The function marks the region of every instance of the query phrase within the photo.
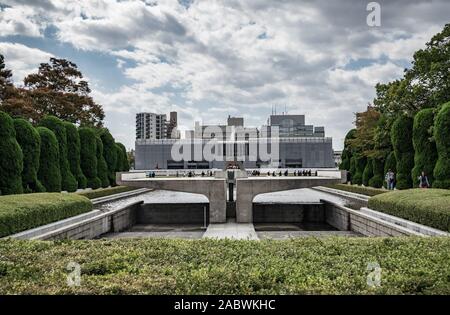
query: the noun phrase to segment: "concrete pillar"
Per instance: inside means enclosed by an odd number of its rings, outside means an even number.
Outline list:
[[[253,191],[253,185],[246,183],[238,181],[237,185],[236,208],[236,221],[239,223],[253,223],[253,200],[254,196]]]
[[[210,223],[226,223],[226,181],[216,181],[211,183],[210,182],[210,187],[208,195],[205,195],[208,197],[210,204]]]

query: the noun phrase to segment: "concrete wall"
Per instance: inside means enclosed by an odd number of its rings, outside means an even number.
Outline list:
[[[143,202],[140,201],[116,210],[100,214],[79,222],[76,222],[72,224],[68,223],[65,225],[55,229],[39,234],[35,234],[31,239],[47,240],[68,239],[93,239],[110,232],[119,232],[128,229],[136,223],[137,213]]]
[[[414,231],[380,219],[357,210],[353,210],[349,208],[325,200],[321,200],[325,205],[325,213],[326,223],[340,230],[349,230],[365,236],[425,236],[422,234]]]
[[[277,204],[255,203],[253,205],[253,223],[300,223],[302,222],[319,223],[325,222],[325,211],[323,203],[315,204]]]
[[[137,224],[199,224],[203,226],[205,222],[205,213],[206,215],[206,224],[209,224],[209,203],[193,203],[185,204],[181,203],[165,204],[156,203],[158,204],[143,204],[137,213]]]

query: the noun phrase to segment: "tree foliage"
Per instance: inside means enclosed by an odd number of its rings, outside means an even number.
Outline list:
[[[409,117],[403,115],[398,117],[392,126],[391,135],[391,140],[393,145],[395,157],[397,162],[396,169],[397,169],[396,180],[396,189],[407,189],[412,187],[411,171],[414,165],[414,150],[412,142],[412,138],[413,120]]]
[[[13,120],[8,114],[0,111],[0,195],[17,194],[23,192],[21,175],[23,170],[23,154],[18,142],[16,140],[16,135]]]
[[[373,158],[372,162],[373,172],[373,176],[369,181],[369,186],[376,188],[380,188],[383,186],[384,174],[384,161],[380,159],[376,158]]]
[[[373,175],[373,160],[370,158],[368,158],[365,166],[362,178],[362,182],[364,186],[369,186],[369,181],[372,179]]]
[[[14,119],[14,126],[16,133],[16,138],[23,152],[23,162],[22,181],[23,191],[28,193],[33,192],[44,192],[45,188],[37,178],[39,167],[41,140],[38,132],[27,120],[20,118]]]
[[[82,127],[78,129],[80,140],[81,149],[80,152],[80,165],[83,173],[87,179],[87,185],[89,188],[96,189],[101,187],[101,182],[98,176],[97,148],[97,139],[95,131],[91,128],[87,127]]]
[[[413,128],[414,163],[414,167],[412,171],[412,179],[414,187],[418,187],[418,178],[423,170],[424,171],[431,185],[434,181],[433,172],[437,159],[437,154],[436,145],[433,138],[432,133],[434,122],[434,116],[433,109],[423,109],[415,115],[414,119]]]
[[[61,192],[61,179],[60,164],[59,147],[57,139],[55,134],[49,129],[45,127],[36,127],[38,132],[41,140],[40,155],[38,178],[42,184],[45,188],[47,192]]]
[[[69,163],[70,171],[74,176],[78,183],[78,188],[83,189],[87,187],[87,180],[83,173],[81,169],[80,162],[80,140],[79,135],[77,129],[75,125],[69,122],[63,122],[66,130],[67,142],[67,155]]]
[[[432,187],[439,188],[443,188],[450,189],[450,101],[442,106],[442,108],[437,115],[436,118],[434,130],[434,137],[436,141],[436,145],[438,154],[438,159],[436,165],[434,169],[434,175],[435,181]]]
[[[122,159],[121,157],[122,163],[120,164],[119,171],[128,172],[130,168],[129,162],[128,159],[128,155],[125,146],[121,143],[117,143],[115,144],[119,146],[122,157]]]
[[[70,170],[68,158],[67,137],[65,126],[63,121],[53,116],[46,116],[41,120],[40,125],[49,129],[54,132],[58,142],[59,148],[59,160],[61,176],[62,181],[61,184],[62,190],[70,192],[76,191],[78,184],[75,178]]]
[[[114,139],[107,128],[103,128],[99,134],[103,144],[103,155],[107,164],[108,170],[108,178],[111,186],[116,186],[115,178],[115,174],[117,158],[117,153]]]
[[[97,134],[96,138],[97,148],[96,153],[98,168],[98,178],[100,179],[101,183],[101,187],[105,188],[110,186],[110,184],[108,174],[108,167],[103,154],[103,144],[101,138]]]

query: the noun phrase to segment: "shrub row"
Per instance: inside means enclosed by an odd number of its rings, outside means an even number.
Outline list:
[[[50,193],[37,193],[33,194],[23,194],[4,196],[0,196],[0,237],[9,235],[60,220],[92,210],[92,203],[85,197],[74,194]]]
[[[0,240],[0,251],[2,255],[0,262],[0,294],[213,294],[217,295],[234,294],[430,294],[450,294],[449,273],[450,238],[302,238],[281,241],[267,240],[258,241],[238,240],[186,240],[152,239],[69,241],[48,242],[36,241]],[[81,267],[81,286],[67,286],[67,264],[75,260]],[[370,263],[379,265],[381,269],[381,286],[368,285],[368,267]]]
[[[115,186],[115,171],[129,171],[129,165],[125,147],[119,143],[115,143],[114,139],[107,129],[78,128],[71,123],[62,121],[54,116],[46,116],[39,122],[39,126],[35,128],[27,121],[21,118],[13,119],[5,113],[0,112],[0,195],[17,194],[35,192],[60,192],[61,190],[71,192],[88,187],[95,189],[102,187]],[[104,143],[107,149],[104,151]]]
[[[111,187],[94,190],[93,191],[79,192],[78,194],[88,198],[89,199],[93,199],[107,196],[130,191],[137,189],[138,188],[133,187],[123,186],[117,186],[115,187]]]
[[[383,183],[386,188],[384,176],[390,168],[396,175],[396,189],[408,189],[419,185],[419,177],[423,171],[426,175],[430,184],[435,188],[450,188],[450,102],[443,105],[435,117],[434,109],[427,108],[420,111],[412,118],[401,114],[394,122],[390,132],[393,151],[384,157],[368,158],[360,152],[353,152],[349,143],[355,132],[353,128],[346,136],[340,169],[349,170],[352,176],[352,183],[379,188]]]
[[[411,189],[402,191],[395,191],[371,198],[369,201],[369,207],[375,210],[389,214],[438,229],[450,232],[450,191],[442,189]]]
[[[338,184],[332,184],[325,186],[331,188],[360,194],[368,196],[374,196],[385,193],[388,191],[386,190],[373,188],[371,187],[365,187],[356,185]]]

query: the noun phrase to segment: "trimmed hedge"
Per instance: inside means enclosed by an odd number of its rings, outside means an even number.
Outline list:
[[[363,175],[367,162],[367,158],[362,156],[356,156],[355,159],[355,171],[354,175],[352,179],[352,184],[354,184],[361,185],[363,182]]]
[[[108,175],[108,168],[105,160],[103,154],[103,145],[102,141],[99,136],[96,136],[97,149],[96,153],[97,161],[97,174],[99,179],[100,179],[102,188],[106,188],[110,186]]]
[[[71,241],[46,242],[42,241],[0,240],[0,250],[2,257],[0,261],[0,294],[160,294],[212,294],[216,295],[239,294],[245,295],[258,294],[437,294],[450,295],[449,273],[450,238],[422,238],[418,237],[400,238],[353,238],[335,237],[331,238],[302,238],[281,241],[267,240],[258,241],[238,240],[191,240],[147,239]],[[73,260],[81,265],[81,286],[67,286],[67,266]],[[371,271],[367,268],[372,262],[381,266],[381,286],[369,286],[367,280]]]
[[[87,188],[87,180],[82,171],[80,165],[80,140],[78,132],[76,126],[69,122],[64,122],[64,127],[65,125],[67,139],[68,157],[69,164],[71,173],[74,175],[78,183],[78,188],[83,189]]]
[[[118,143],[115,143],[116,154],[117,156],[115,170],[115,172],[119,172],[122,171],[124,161],[123,160],[122,150]]]
[[[103,155],[105,159],[108,169],[108,176],[109,182],[111,186],[116,186],[115,177],[115,173],[117,158],[117,153],[115,144],[114,139],[108,130],[105,128],[100,131],[100,137],[102,141],[103,145]]]
[[[125,146],[121,143],[117,143],[115,144],[119,146],[122,156],[122,161],[120,169],[120,171],[124,172],[128,172],[130,168],[127,152]]]
[[[52,116],[45,116],[40,122],[40,126],[46,127],[54,132],[58,142],[59,148],[59,160],[61,176],[61,189],[65,191],[72,192],[77,191],[78,184],[69,167],[68,156],[67,142],[67,138],[66,129],[63,121],[56,117]]]
[[[352,155],[351,148],[350,150],[349,144],[349,140],[354,139],[356,133],[356,129],[351,129],[346,135],[344,142],[344,148],[342,154],[342,162],[339,168],[339,169],[344,170],[350,170],[350,166]]]
[[[13,120],[9,115],[1,111],[0,112],[0,194],[3,195],[15,194],[23,192],[22,181],[21,175],[23,170],[23,153],[16,139],[16,133]]]
[[[16,133],[16,138],[23,152],[23,163],[22,180],[23,192],[27,193],[36,192],[45,192],[45,187],[38,181],[37,176],[39,166],[40,152],[41,140],[38,132],[26,119],[19,118],[14,120],[14,126]]]
[[[362,179],[364,187],[365,186],[369,186],[369,182],[370,180],[373,176],[373,160],[369,158],[368,157],[367,161],[363,174],[363,179]]]
[[[79,192],[78,194],[86,197],[89,199],[93,199],[112,195],[116,194],[130,191],[135,190],[140,188],[124,186],[117,186],[115,187],[111,187],[98,189],[94,191]]]
[[[436,165],[434,169],[434,175],[435,181],[433,187],[437,188],[441,188],[450,189],[450,101],[449,103],[444,104],[439,112],[436,117],[434,129],[434,138],[435,138],[438,155],[438,159]]]
[[[95,132],[92,128],[84,127],[78,129],[80,140],[81,149],[80,152],[80,166],[84,175],[86,176],[87,180],[87,185],[89,188],[96,189],[101,187],[101,182],[97,175],[98,164],[96,155],[97,151],[97,138]]]
[[[403,115],[398,117],[392,125],[391,134],[391,139],[397,163],[396,167],[397,171],[396,176],[396,189],[407,189],[412,187],[412,183],[411,172],[414,166],[414,150],[412,142],[412,138],[413,120],[409,117]]]
[[[92,203],[85,197],[72,194],[52,193],[38,193],[34,194],[25,194],[6,196],[0,196],[0,237],[6,236],[73,216],[92,210]]]
[[[411,189],[404,191],[395,191],[371,198],[369,201],[369,207],[375,210],[389,214],[438,229],[450,232],[450,191],[441,189]]]
[[[36,129],[40,136],[41,141],[40,154],[39,168],[38,173],[38,178],[42,184],[45,188],[47,192],[61,192],[61,174],[60,170],[59,157],[59,149],[57,139],[55,135],[52,131],[47,128],[43,127],[37,127]]]
[[[369,186],[375,188],[379,188],[383,187],[384,175],[383,171],[384,161],[381,159],[375,159],[375,157],[372,161],[373,171],[373,176],[369,181]]]
[[[360,194],[368,196],[374,196],[388,192],[387,190],[380,189],[369,187],[364,187],[356,185],[338,184],[332,184],[330,185],[326,185],[326,187],[330,187],[331,188]]]
[[[353,182],[353,178],[356,172],[356,157],[354,154],[350,159],[350,168],[349,170],[351,175],[351,179]]]
[[[430,140],[431,136],[430,131],[434,124],[434,118],[433,109],[429,108],[420,111],[414,116],[413,131],[413,145],[415,153],[414,156],[414,167],[412,171],[412,179],[414,187],[419,187],[419,182],[418,177],[420,176],[422,171],[424,171],[428,178],[430,185],[434,182],[433,172],[437,159],[437,151],[435,142]]]

